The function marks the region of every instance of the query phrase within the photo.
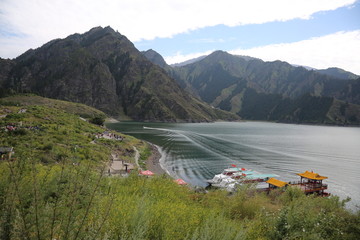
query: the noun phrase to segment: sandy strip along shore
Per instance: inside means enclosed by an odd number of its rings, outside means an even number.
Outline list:
[[[152,155],[147,159],[146,164],[146,168],[151,171],[158,175],[166,174],[166,171],[162,168],[160,164],[160,160],[162,156],[160,152],[158,150],[156,146],[156,145],[149,143],[151,147],[152,153]]]

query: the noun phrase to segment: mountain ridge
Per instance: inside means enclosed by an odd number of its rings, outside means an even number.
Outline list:
[[[319,69],[309,66],[299,65],[295,64],[291,64],[292,66],[297,67],[302,67],[310,71],[312,70],[320,73],[326,75],[343,79],[356,79],[360,77],[360,75],[355,74],[349,71],[347,71],[341,68],[335,67],[331,67],[324,69]],[[173,64],[168,65],[174,67],[180,67],[200,61],[210,55],[209,53],[209,55],[205,55],[195,58],[186,60],[186,61],[181,62]],[[232,55],[247,60],[259,60],[264,61],[259,58],[249,56],[241,55]],[[268,62],[272,62],[279,61],[281,60],[277,60],[273,61],[266,61]],[[223,51],[221,50],[217,50],[211,53],[211,54],[218,51]],[[159,56],[161,56],[160,54],[156,52]]]
[[[244,119],[317,124],[345,124],[355,125],[360,123],[360,98],[360,78],[356,80],[335,78],[329,74],[322,74],[314,70],[308,70],[301,66],[295,67],[286,62],[280,61],[266,62],[261,59],[232,55],[224,51],[216,51],[195,62],[178,67],[166,68],[169,74],[175,78],[182,87],[196,96],[214,106],[237,114]],[[318,109],[317,112],[311,109]]]
[[[134,46],[127,38],[109,27],[96,27],[83,34],[73,34],[63,39],[55,39],[34,50],[29,50],[12,61],[14,65],[8,72],[4,70],[1,79],[3,88],[8,92],[31,92],[47,97],[82,103],[95,107],[113,116],[125,115],[135,120],[142,121],[188,121],[188,122],[238,119],[237,116],[212,108],[199,100],[187,94],[163,69],[147,60]]]

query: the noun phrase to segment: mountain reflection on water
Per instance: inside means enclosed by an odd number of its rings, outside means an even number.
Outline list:
[[[184,179],[188,183],[200,186],[207,186],[205,180],[213,177],[231,164],[235,164],[240,167],[252,169],[262,173],[271,173],[279,175],[279,179],[285,181],[300,179],[296,174],[306,170],[313,171],[328,177],[325,181],[329,186],[328,192],[339,196],[343,199],[348,196],[353,199],[349,205],[352,209],[360,203],[360,128],[300,125],[259,122],[228,122],[206,123],[150,123],[122,122],[106,124],[108,127],[158,145],[162,148],[165,157],[162,164],[172,176]]]

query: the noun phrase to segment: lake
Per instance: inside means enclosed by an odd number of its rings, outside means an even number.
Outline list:
[[[122,122],[120,123],[108,123],[107,127],[121,132],[153,143],[161,147],[163,156],[161,163],[172,177],[181,178],[192,185],[207,186],[205,180],[211,178],[232,164],[264,173],[270,173],[279,175],[279,179],[285,181],[294,181],[301,178],[295,174],[309,170],[328,177],[324,182],[329,185],[328,192],[339,196],[343,199],[349,196],[353,199],[348,206],[353,209],[360,204],[360,128],[346,127],[318,126],[273,123],[263,122],[227,122],[205,123],[150,123]]]

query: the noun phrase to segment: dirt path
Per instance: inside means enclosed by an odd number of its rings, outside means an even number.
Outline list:
[[[126,165],[127,165],[127,169],[135,169],[136,167],[140,170],[142,170],[139,164],[140,154],[138,150],[134,145],[133,148],[135,152],[134,161],[135,159],[135,164],[130,163],[126,163],[117,156],[117,154],[113,153],[111,155],[111,162],[109,163],[107,172],[109,176],[113,175],[117,175],[125,173],[126,169]],[[155,145],[151,144],[152,150],[152,155],[147,159],[146,164],[146,169],[147,169],[159,175],[164,174],[166,173],[164,169],[162,169],[159,162],[162,156],[160,152],[160,149]]]

